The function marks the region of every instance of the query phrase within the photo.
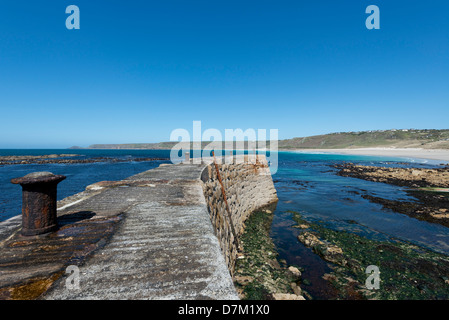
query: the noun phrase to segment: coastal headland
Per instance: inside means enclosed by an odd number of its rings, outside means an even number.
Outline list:
[[[389,130],[376,130],[353,132],[340,132],[318,135],[285,139],[276,141],[276,149],[283,151],[323,152],[346,154],[382,156],[416,158],[431,159],[449,161],[449,129],[393,129]],[[191,142],[171,142],[145,143],[109,144],[92,144],[85,149],[170,149],[177,145],[187,149],[195,147]],[[233,145],[233,149],[236,150],[238,136],[234,140],[227,142],[223,145]],[[271,149],[271,141],[262,141],[264,148]],[[201,148],[203,149],[212,141],[201,141]],[[243,149],[248,149],[248,141],[244,139],[242,141]],[[77,146],[69,149],[84,149]]]

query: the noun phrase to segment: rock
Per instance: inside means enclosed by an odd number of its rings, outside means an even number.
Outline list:
[[[343,254],[343,252],[341,248],[334,245],[329,245],[327,248],[327,254],[334,255],[339,254]]]
[[[235,281],[242,285],[245,285],[253,281],[253,278],[248,276],[235,276]]]
[[[302,274],[301,275],[301,271],[297,268],[293,266],[290,266],[288,269],[289,271],[294,277],[299,278],[300,278]]]
[[[335,275],[326,273],[326,274],[323,275],[322,278],[323,279],[327,281],[331,281],[335,282],[337,281],[337,277]]]
[[[298,236],[298,240],[308,247],[314,247],[318,245],[322,245],[324,243],[318,239],[315,235],[309,232],[304,232]]]
[[[303,296],[294,294],[282,293],[276,293],[272,295],[275,300],[305,300],[305,298]]]
[[[295,294],[299,296],[303,295],[302,294],[302,290],[297,284],[293,282],[292,284],[291,282],[291,287],[294,293]]]
[[[445,213],[430,213],[431,216],[436,219],[445,219],[449,218],[449,214]]]
[[[417,176],[421,175],[421,171],[416,170],[412,170],[411,173],[413,176]]]

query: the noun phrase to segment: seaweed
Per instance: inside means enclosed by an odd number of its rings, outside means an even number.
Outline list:
[[[325,277],[338,290],[340,299],[368,299],[391,300],[428,300],[449,299],[449,257],[445,255],[423,248],[411,243],[397,239],[391,239],[387,241],[374,240],[346,231],[339,231],[330,229],[319,223],[311,223],[302,218],[299,213],[293,211],[293,219],[299,225],[309,225],[309,229],[301,229],[302,233],[297,237],[301,241],[307,241],[313,251],[329,263],[334,271]],[[380,288],[369,290],[366,286],[366,282],[369,275],[365,272],[370,265],[378,266],[380,273]],[[311,233],[317,240],[310,242],[307,237]]]
[[[244,232],[240,238],[241,250],[238,255],[236,263],[234,278],[234,282],[241,298],[247,300],[265,300],[274,299],[273,295],[278,293],[295,294],[292,288],[292,284],[299,280],[285,266],[281,266],[277,260],[278,254],[275,246],[269,234],[273,216],[270,210],[259,210],[252,213],[250,217],[245,222],[245,228]]]

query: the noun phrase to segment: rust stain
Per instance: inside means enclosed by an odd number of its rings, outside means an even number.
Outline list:
[[[222,194],[225,204],[226,208],[226,212],[228,213],[229,224],[231,228],[231,231],[233,235],[236,248],[240,248],[237,236],[232,219],[232,215],[227,201],[227,198],[222,180],[221,178],[220,171],[217,164],[214,152],[213,150],[212,152],[214,164],[219,182],[221,186],[221,190]]]
[[[0,289],[0,299],[5,300],[34,300],[40,297],[43,293],[47,291],[54,282],[62,276],[63,271],[55,273],[48,278],[36,278],[28,280],[25,284],[9,287],[4,288]]]
[[[48,276],[40,276],[32,279],[20,278],[20,274],[13,280],[2,279],[2,273],[0,273],[0,283],[4,287],[0,289],[0,300],[28,300],[37,299],[48,290],[51,286],[64,272],[67,265],[78,265],[83,262],[86,257],[105,245],[116,229],[118,224],[123,219],[122,214],[104,219],[86,219],[66,225],[58,231],[45,236],[36,236],[31,239],[25,239],[20,235],[16,235],[5,243],[5,248],[10,248],[0,256],[0,267],[9,274],[13,273],[16,268],[27,268],[27,272],[41,274],[42,269],[42,253],[45,257],[45,261],[59,265],[48,272]],[[84,217],[81,213],[80,218]],[[68,217],[73,219],[76,217]]]
[[[17,241],[13,242],[8,245],[10,247],[22,247],[30,245],[33,242],[29,241],[25,241],[26,240],[22,241]]]

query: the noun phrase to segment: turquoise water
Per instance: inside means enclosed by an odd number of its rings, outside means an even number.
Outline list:
[[[372,182],[354,178],[342,177],[336,175],[337,170],[330,166],[344,161],[368,165],[393,166],[435,167],[428,163],[410,162],[405,164],[403,159],[381,158],[377,157],[330,155],[317,155],[290,153],[280,153],[278,171],[273,177],[279,200],[276,217],[277,221],[289,220],[289,210],[300,212],[304,218],[313,221],[317,221],[335,229],[342,229],[355,232],[361,235],[379,239],[384,239],[391,236],[410,241],[443,253],[449,254],[449,229],[440,225],[417,220],[404,215],[383,209],[381,205],[373,203],[361,197],[364,193],[387,199],[415,201],[413,197],[408,196],[405,188],[382,183]]]
[[[274,216],[271,234],[280,254],[279,258],[286,260],[288,265],[297,265],[304,268],[303,277],[309,280],[310,284],[304,288],[316,299],[329,299],[330,285],[321,278],[326,273],[331,271],[325,262],[297,240],[300,231],[292,227],[294,223],[291,211],[297,211],[308,221],[321,223],[332,229],[349,231],[372,239],[387,240],[394,238],[405,240],[441,253],[449,254],[449,228],[439,225],[417,220],[386,209],[361,197],[364,193],[388,199],[415,201],[416,199],[407,195],[406,188],[352,178],[337,176],[333,165],[344,161],[367,165],[434,168],[439,162],[411,159],[321,154],[312,154],[281,152],[279,156],[279,169],[273,177],[279,200]]]
[[[449,254],[449,229],[440,225],[417,220],[390,210],[383,209],[381,205],[373,203],[362,198],[363,193],[389,199],[416,200],[407,195],[406,188],[351,178],[337,176],[333,165],[344,161],[368,165],[391,166],[435,167],[439,162],[410,159],[326,154],[314,154],[287,152],[278,152],[278,169],[273,179],[279,198],[279,202],[274,216],[271,235],[280,253],[280,259],[286,259],[288,263],[302,266],[306,269],[305,274],[314,282],[316,290],[312,293],[317,297],[326,297],[318,290],[327,290],[321,284],[320,276],[328,270],[326,264],[296,239],[300,231],[293,227],[292,211],[300,212],[306,220],[320,222],[330,228],[349,231],[372,238],[386,240],[392,237],[402,239],[442,253]],[[119,180],[170,161],[132,162],[134,157],[146,157],[169,158],[170,150],[0,150],[0,155],[34,155],[70,153],[82,154],[82,158],[97,157],[116,157],[132,161],[117,164],[109,162],[85,164],[70,164],[16,165],[0,166],[0,221],[19,214],[21,210],[21,187],[10,183],[11,178],[19,177],[35,171],[46,171],[66,175],[67,179],[60,183],[58,189],[58,200],[82,191],[87,185],[104,180]]]

